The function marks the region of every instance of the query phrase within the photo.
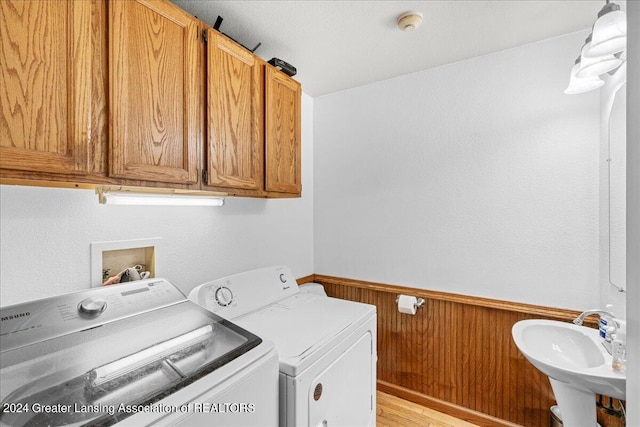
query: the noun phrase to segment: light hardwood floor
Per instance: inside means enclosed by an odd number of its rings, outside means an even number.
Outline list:
[[[377,391],[377,427],[477,427],[476,425],[430,409],[388,394]]]

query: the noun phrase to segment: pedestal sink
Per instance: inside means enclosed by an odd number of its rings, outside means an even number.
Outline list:
[[[559,321],[533,319],[520,321],[512,327],[512,335],[517,347],[534,366],[549,377],[562,416],[564,427],[593,427],[597,426],[596,415],[595,395],[600,394],[624,400],[626,393],[626,375],[612,370],[611,365],[612,358],[602,345],[598,330]]]

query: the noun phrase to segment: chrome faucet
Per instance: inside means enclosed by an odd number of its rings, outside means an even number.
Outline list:
[[[602,344],[603,346],[610,355],[612,354],[612,334],[616,332],[619,327],[620,329],[620,324],[611,312],[603,310],[597,309],[590,309],[592,310],[587,310],[580,314],[577,318],[573,320],[573,323],[577,325],[582,325],[585,318],[590,315],[595,314],[599,315],[601,317],[606,316],[612,321],[613,325],[609,325],[605,331],[604,330],[605,335]]]
[[[582,312],[578,317],[573,320],[573,323],[577,325],[582,325],[585,318],[590,315],[595,314],[599,315],[601,317],[606,316],[612,319],[617,326],[619,326],[618,322],[617,322],[613,313],[604,310],[596,309],[592,309]]]

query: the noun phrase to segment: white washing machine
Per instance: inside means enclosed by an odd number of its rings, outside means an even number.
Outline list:
[[[0,425],[5,426],[175,426],[278,426],[278,359],[273,344],[206,310],[190,301],[172,284],[162,279],[149,279],[88,290],[1,308],[0,349]]]
[[[205,283],[192,290],[188,296],[191,300],[249,330],[274,342],[280,359],[280,425],[290,427],[375,426],[376,402],[376,306],[337,299],[313,293],[301,293],[290,269],[285,266],[276,266],[251,271]]]

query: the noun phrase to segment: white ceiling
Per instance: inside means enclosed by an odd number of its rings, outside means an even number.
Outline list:
[[[277,57],[294,65],[299,70],[295,78],[302,83],[304,92],[314,97],[458,61],[573,32],[590,28],[597,17],[597,13],[606,2],[598,0],[479,0],[383,1],[319,1],[315,0],[271,1],[171,0],[212,27],[218,15],[224,18],[220,30],[251,49],[261,42],[255,53],[265,60]],[[408,11],[420,11],[424,16],[422,26],[412,33],[404,33],[397,29],[396,22],[398,15]],[[572,67],[575,57],[567,58],[567,71]],[[581,46],[575,46],[577,58]]]

